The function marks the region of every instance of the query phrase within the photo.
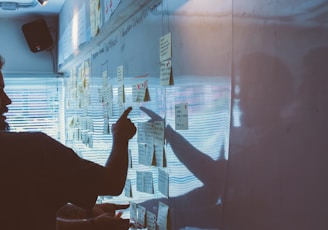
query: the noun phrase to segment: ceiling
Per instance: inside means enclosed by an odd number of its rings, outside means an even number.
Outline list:
[[[51,15],[55,14],[55,15],[59,14],[63,4],[64,4],[65,0],[48,0],[48,2],[45,6],[41,6],[37,1],[38,0],[0,0],[0,5],[4,6],[3,5],[4,1],[6,5],[6,3],[17,3],[18,8],[15,10],[4,10],[3,7],[0,7],[0,18],[18,18],[22,17],[22,18],[31,16],[36,15]]]

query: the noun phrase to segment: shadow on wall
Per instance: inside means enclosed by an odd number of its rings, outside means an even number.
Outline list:
[[[227,191],[225,207],[225,229],[279,230],[296,229],[300,230],[311,229],[322,230],[327,229],[328,225],[325,208],[328,204],[327,166],[328,162],[328,144],[326,136],[328,111],[327,105],[328,79],[328,49],[321,47],[311,51],[303,57],[302,70],[302,84],[296,88],[288,68],[277,58],[261,53],[253,53],[243,58],[239,66],[240,78],[240,108],[243,115],[241,127],[231,129],[231,139]]]
[[[299,223],[298,229],[310,229],[324,230],[328,228],[327,210],[328,200],[327,196],[328,192],[328,185],[327,181],[328,171],[327,167],[328,163],[328,149],[327,132],[328,124],[327,120],[328,116],[328,47],[319,47],[309,51],[303,58],[302,69],[302,82],[297,91],[297,107],[294,119],[297,123],[294,134],[293,151],[289,159],[294,165],[285,165],[285,169],[284,173],[289,176],[289,180],[285,180],[286,191],[291,204],[285,213],[294,217],[293,221]]]
[[[168,125],[165,130],[165,138],[170,145],[174,153],[177,157],[203,184],[203,186],[183,195],[166,199],[159,199],[147,201],[139,204],[152,212],[157,213],[157,208],[159,200],[160,201],[170,206],[171,229],[220,229],[222,222],[222,198],[225,184],[226,160],[223,158],[224,154],[224,146],[221,147],[221,158],[214,160],[207,155],[196,148],[181,135],[174,130]],[[145,108],[141,109],[151,117],[153,121],[162,119],[155,113]]]
[[[239,81],[239,94],[234,96],[240,100],[240,110],[242,115],[240,127],[231,127],[229,164],[227,182],[227,189],[224,219],[224,228],[231,229],[273,230],[280,229],[281,191],[281,163],[286,152],[287,140],[289,133],[288,125],[290,120],[291,113],[289,112],[293,101],[294,94],[292,86],[292,77],[290,71],[281,60],[273,56],[263,53],[252,53],[243,57],[238,67]]]

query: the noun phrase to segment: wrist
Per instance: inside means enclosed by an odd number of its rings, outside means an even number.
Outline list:
[[[124,145],[128,144],[129,140],[129,139],[124,136],[120,135],[122,136],[113,136],[113,144],[122,145],[122,144]]]

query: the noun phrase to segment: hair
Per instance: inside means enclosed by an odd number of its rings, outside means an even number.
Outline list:
[[[2,70],[2,66],[3,67],[5,63],[5,59],[0,55],[0,70]]]

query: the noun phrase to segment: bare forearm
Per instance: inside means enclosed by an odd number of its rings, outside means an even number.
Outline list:
[[[121,193],[124,188],[128,167],[128,140],[114,140],[111,154],[108,160],[105,165],[106,170],[105,181],[103,189],[101,192],[101,195],[117,195],[121,194]]]
[[[105,166],[105,178],[104,185],[100,192],[100,195],[120,195],[124,188],[125,183],[127,174],[128,166],[128,143],[131,138],[135,135],[136,131],[136,127],[127,116],[133,108],[129,106],[123,113],[116,123],[112,125],[113,139],[113,144],[111,153],[107,162]]]

